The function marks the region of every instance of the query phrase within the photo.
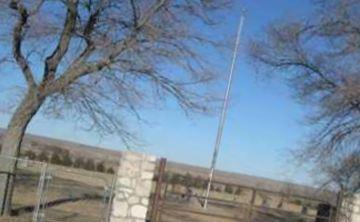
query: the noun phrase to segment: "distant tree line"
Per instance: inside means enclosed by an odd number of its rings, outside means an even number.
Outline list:
[[[206,189],[208,185],[208,180],[198,176],[195,177],[189,173],[184,174],[174,173],[166,173],[165,176],[165,181],[170,184],[175,185],[181,185],[187,187],[191,187],[199,189]],[[225,192],[229,194],[241,195],[242,193],[242,188],[238,186],[227,184],[213,184],[211,185],[211,189],[212,191],[221,192]]]
[[[41,151],[40,153],[36,153],[30,150],[27,150],[21,155],[31,160],[33,160],[50,163],[53,164],[58,165],[83,169],[91,171],[103,172],[104,173],[114,174],[115,172],[113,168],[111,167],[106,167],[104,162],[97,162],[97,163],[91,158],[76,157],[76,158],[71,157],[70,153],[66,150],[58,151],[49,153],[45,151]]]
[[[69,167],[79,168],[91,171],[104,172],[102,173],[114,174],[115,172],[112,167],[106,167],[104,161],[96,163],[93,159],[89,158],[78,157],[72,158],[69,152],[70,151],[55,147],[51,152],[42,151],[39,153],[33,152],[32,150],[28,150],[24,151],[21,155],[23,157],[27,157],[28,159],[43,162]],[[1,143],[0,142],[0,153],[1,151]]]

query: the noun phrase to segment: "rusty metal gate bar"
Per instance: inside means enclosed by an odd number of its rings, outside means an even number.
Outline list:
[[[157,177],[156,184],[155,193],[152,205],[152,211],[151,220],[152,222],[156,222],[158,218],[160,208],[159,207],[161,199],[162,188],[163,182],[163,178],[165,174],[166,160],[165,158],[161,158],[159,164],[158,172]]]

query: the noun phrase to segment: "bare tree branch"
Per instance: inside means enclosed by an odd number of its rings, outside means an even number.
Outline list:
[[[67,10],[67,14],[65,20],[64,27],[59,40],[58,44],[52,54],[46,58],[45,63],[45,68],[44,73],[43,82],[46,82],[50,80],[55,78],[55,74],[58,66],[61,61],[61,60],[68,50],[71,38],[72,35],[76,25],[76,21],[78,12],[77,10],[78,4],[78,0],[67,0],[66,2]]]
[[[133,34],[132,34],[125,39],[112,45],[112,49],[108,55],[100,61],[92,63],[82,63],[87,57],[90,50],[88,46],[74,62],[66,72],[56,81],[49,87],[50,93],[60,90],[65,87],[74,82],[81,77],[90,73],[99,72],[104,68],[110,66],[114,61],[117,56],[129,48],[136,43],[136,36],[141,28],[146,24],[153,15],[157,13],[160,8],[165,4],[166,0],[159,0],[154,6],[149,9],[147,13],[145,13],[144,17],[140,19],[139,23],[134,28]],[[90,34],[92,24],[88,24],[88,29],[86,34]],[[95,19],[96,17],[92,18],[90,17],[89,22],[92,23],[91,19]]]
[[[86,54],[81,54],[63,75],[51,84],[45,89],[45,94],[50,94],[55,92],[60,91],[80,78],[88,74],[99,72],[106,67],[110,66],[114,61],[114,57],[125,50],[126,50],[128,46],[136,41],[132,38],[127,39],[127,40],[114,45],[114,49],[113,49],[111,54],[99,61],[90,63],[83,62],[86,58]]]
[[[264,71],[268,75],[278,75],[283,77],[287,80],[296,97],[310,108],[309,119],[314,130],[312,136],[308,138],[307,146],[298,148],[296,154],[301,161],[310,161],[325,172],[333,182],[346,182],[345,180],[339,181],[332,177],[333,173],[325,170],[339,162],[346,161],[350,151],[355,157],[359,155],[360,135],[360,67],[359,63],[360,55],[360,45],[359,18],[360,1],[356,0],[334,1],[319,1],[320,11],[309,20],[297,21],[288,21],[269,25],[266,36],[260,39],[253,39],[250,45],[250,54],[260,71]],[[351,168],[338,166],[337,169],[343,169],[341,173]]]
[[[36,85],[33,75],[32,71],[25,57],[23,56],[22,51],[22,40],[24,33],[25,26],[27,22],[29,14],[28,14],[27,10],[23,4],[16,0],[14,0],[10,3],[10,7],[18,12],[19,18],[13,30],[13,55],[17,63],[20,67],[25,78],[29,86],[29,87],[34,88]]]
[[[128,118],[135,117],[140,119],[140,108],[148,105],[156,107],[160,104],[166,105],[167,98],[173,100],[185,113],[194,112],[205,113],[213,102],[210,98],[209,81],[213,76],[215,71],[206,66],[208,57],[205,52],[207,48],[216,49],[222,42],[217,35],[207,35],[210,31],[214,34],[215,20],[226,16],[224,3],[229,0],[204,1],[200,0],[183,1],[169,0],[129,0],[125,1],[113,0],[72,0],[50,1],[38,0],[34,1],[8,0],[0,0],[0,2],[11,2],[10,7],[18,12],[18,20],[14,25],[10,19],[1,22],[0,38],[8,41],[10,34],[9,27],[14,30],[12,41],[14,57],[27,81],[28,86],[24,96],[11,119],[2,144],[2,154],[16,157],[20,150],[22,138],[29,123],[40,108],[52,116],[68,118],[80,122],[82,127],[104,134],[117,133],[125,145],[132,144],[135,135],[126,124]],[[8,177],[0,181],[0,206],[4,206],[4,213],[11,214],[11,195],[13,184]],[[0,3],[2,17],[13,17],[12,13]],[[8,163],[4,169],[12,175],[17,165]],[[38,70],[44,66],[44,73],[32,73],[30,69]],[[34,81],[41,77],[42,79],[38,87]],[[65,6],[59,7],[59,3]]]
[[[225,9],[223,1],[219,1],[212,3],[205,3],[200,0],[179,2],[167,0],[149,0],[131,1],[99,0],[95,1],[81,0],[68,0],[62,1],[66,10],[53,13],[47,6],[53,3],[43,4],[45,0],[39,0],[28,5],[30,18],[27,24],[32,33],[23,36],[22,42],[32,42],[24,50],[31,56],[27,57],[35,67],[39,61],[44,60],[44,71],[40,85],[37,90],[40,102],[45,101],[45,105],[56,114],[61,113],[61,108],[68,107],[76,112],[81,110],[93,108],[96,115],[86,115],[85,119],[106,132],[123,131],[123,121],[103,109],[110,103],[122,109],[113,109],[119,112],[123,109],[134,114],[137,118],[141,119],[138,109],[142,103],[152,104],[157,103],[168,97],[173,98],[184,112],[193,111],[207,112],[210,105],[210,96],[206,90],[205,84],[214,79],[214,71],[208,68],[206,58],[198,51],[199,47],[218,47],[221,43],[217,39],[213,39],[194,28],[192,22],[195,20],[209,26],[209,19],[213,13]],[[100,120],[102,115],[104,123],[108,121],[110,116],[114,119],[111,124],[102,125]],[[97,98],[98,105],[94,104],[90,97]],[[205,87],[200,89],[192,85],[200,84]],[[48,45],[54,45],[55,49],[51,52]],[[72,106],[64,101],[70,101],[77,106]]]

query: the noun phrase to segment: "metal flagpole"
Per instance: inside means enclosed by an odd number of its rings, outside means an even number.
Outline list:
[[[232,61],[229,74],[227,86],[224,98],[223,105],[218,127],[217,135],[214,147],[213,157],[212,159],[209,177],[204,203],[204,209],[206,209],[208,204],[208,200],[210,192],[213,179],[213,177],[216,165],[217,158],[219,151],[222,136],[228,107],[229,99],[230,92],[233,78],[233,74],[237,57],[238,55],[238,51],[240,43],[240,38],[242,31],[244,21],[245,17],[244,18],[244,13],[242,13],[239,24],[237,34],[234,51],[233,52]]]

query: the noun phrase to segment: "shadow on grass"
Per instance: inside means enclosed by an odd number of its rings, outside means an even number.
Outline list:
[[[88,200],[102,200],[104,197],[100,195],[94,194],[83,194],[82,196],[78,197],[64,198],[51,201],[48,202],[40,205],[40,208],[44,209],[45,208],[49,208],[57,206],[63,204],[81,201]],[[13,209],[12,210],[12,216],[18,216],[22,214],[31,213],[35,210],[35,206],[33,205],[28,205],[30,206],[25,206]]]

